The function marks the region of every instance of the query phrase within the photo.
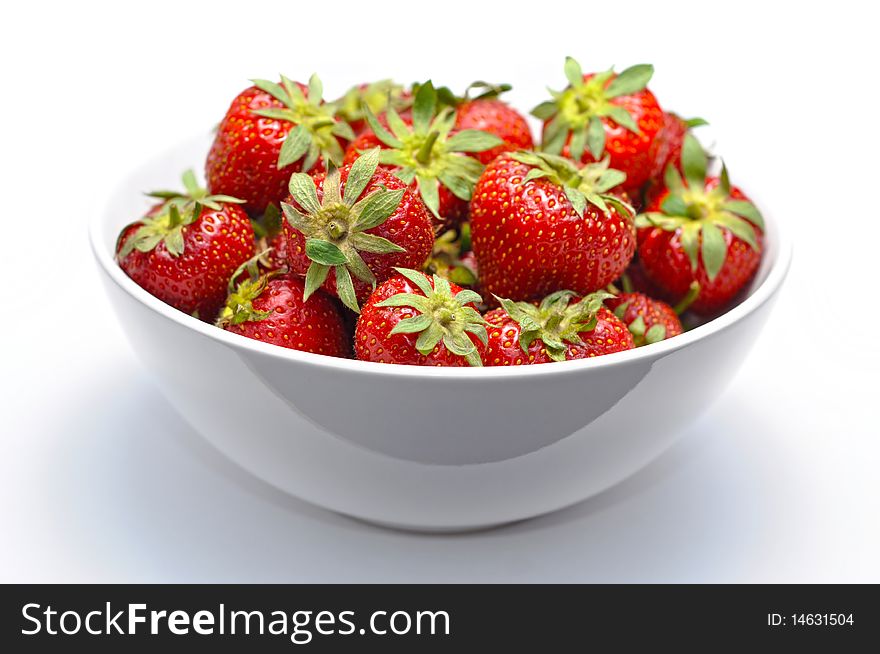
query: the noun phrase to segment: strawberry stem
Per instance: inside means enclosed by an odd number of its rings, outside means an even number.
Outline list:
[[[416,155],[416,160],[422,164],[426,164],[430,161],[430,157],[433,146],[439,136],[439,132],[435,130],[429,133],[425,141],[420,148]]]
[[[700,285],[697,281],[691,282],[691,284],[688,292],[683,299],[672,308],[678,316],[684,313],[698,297],[700,292]]]

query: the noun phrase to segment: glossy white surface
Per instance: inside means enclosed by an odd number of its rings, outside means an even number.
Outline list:
[[[798,7],[743,1],[734,12],[691,1],[659,14],[655,3],[632,0],[628,10],[652,19],[628,21],[632,39],[621,39],[616,30],[592,30],[587,46],[577,19],[532,31],[529,57],[500,56],[494,42],[477,36],[488,25],[505,34],[522,30],[522,14],[503,14],[490,4],[466,3],[471,22],[461,20],[463,4],[450,0],[447,13],[430,10],[431,25],[454,34],[459,47],[393,59],[400,79],[419,79],[428,68],[449,85],[466,85],[474,76],[516,82],[512,100],[526,108],[541,100],[551,70],[569,53],[598,66],[653,61],[661,103],[713,120],[701,138],[717,143],[735,176],[786,221],[798,245],[789,279],[763,332],[731,384],[671,449],[622,484],[568,509],[495,530],[452,536],[424,536],[381,529],[313,507],[272,488],[228,461],[183,421],[138,362],[106,299],[84,236],[86,223],[103,209],[103,194],[138,165],[218,120],[218,111],[249,77],[320,69],[331,94],[351,83],[388,74],[388,59],[354,55],[361,36],[374,30],[382,14],[367,11],[350,26],[339,24],[334,52],[317,46],[318,32],[298,31],[299,48],[255,30],[231,38],[227,32],[232,5],[166,2],[105,8],[83,2],[11,4],[0,26],[0,52],[10,64],[0,91],[4,117],[11,121],[0,150],[0,171],[7,182],[0,262],[5,307],[28,307],[2,322],[0,465],[0,580],[107,582],[450,582],[819,582],[880,581],[880,418],[876,397],[880,352],[872,337],[846,329],[848,310],[857,310],[861,327],[880,324],[880,308],[857,282],[841,284],[833,271],[845,271],[851,280],[875,279],[875,246],[869,237],[830,239],[824,224],[845,221],[855,235],[871,234],[878,220],[872,194],[880,132],[833,121],[817,147],[815,112],[803,110],[804,92],[820,80],[842,90],[855,114],[879,103],[870,68],[877,56],[871,5],[854,1]],[[173,47],[156,47],[169,15],[211,37],[178,39]],[[303,6],[267,0],[260,7],[282,24],[314,19]],[[812,189],[845,189],[857,201],[842,213]],[[614,19],[619,6],[593,4],[588,8],[594,23]],[[719,44],[694,57],[694,34]],[[36,248],[35,220],[52,231]],[[586,12],[583,2],[559,3],[560,11]],[[21,298],[21,270],[34,303]],[[418,19],[420,9],[407,2],[404,9]]]
[[[155,374],[166,397],[197,430],[235,462],[275,486],[309,502],[362,519],[406,528],[454,530],[479,528],[532,517],[581,501],[628,477],[663,452],[724,388],[757,336],[789,266],[790,244],[771,218],[765,259],[748,298],[728,313],[677,338],[649,347],[590,360],[510,369],[444,369],[386,365],[329,358],[266,345],[219,330],[178,312],[147,294],[124,275],[113,259],[113,248],[124,217],[139,214],[144,202],[137,189],[170,186],[183,162],[198,159],[210,142],[201,138],[145,166],[120,186],[103,217],[96,217],[91,228],[93,248],[113,304],[127,334],[144,365]],[[669,388],[686,388],[691,392],[670,395]]]

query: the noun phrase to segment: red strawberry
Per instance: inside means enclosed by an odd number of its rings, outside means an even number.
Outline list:
[[[360,84],[350,89],[340,98],[334,102],[338,109],[338,115],[348,122],[355,134],[358,135],[369,129],[364,114],[363,107],[364,103],[381,121],[387,108],[389,101],[398,113],[408,111],[412,105],[413,98],[411,93],[402,86],[387,79],[367,84]]]
[[[495,147],[476,154],[475,156],[482,164],[488,164],[500,154],[521,149],[529,150],[534,147],[531,131],[525,117],[497,96],[510,89],[510,85],[490,85],[483,82],[476,82],[468,88],[464,98],[457,104],[456,130],[472,129],[485,131],[498,137],[504,142]],[[484,89],[483,93],[472,99],[467,96],[473,88]]]
[[[342,317],[331,297],[321,291],[312,294],[307,300],[303,300],[304,284],[302,279],[289,275],[265,274],[257,276],[252,275],[230,290],[226,305],[220,315],[216,325],[228,331],[253,339],[287,348],[332,356],[347,358],[351,353],[350,339]]]
[[[625,293],[605,300],[605,304],[628,328],[637,347],[661,341],[683,333],[683,327],[675,310],[664,302],[652,298],[642,293]]]
[[[488,323],[488,343],[484,359],[487,365],[498,366],[533,364],[588,358],[634,348],[633,339],[626,327],[612,312],[602,306],[603,300],[612,296],[601,291],[572,302],[576,295],[569,291],[558,291],[545,297],[539,305],[497,298],[502,306],[487,313],[485,317]]]
[[[313,179],[304,173],[295,173],[290,180],[291,203],[282,205],[288,242],[288,256],[291,272],[306,276],[306,297],[322,285],[352,310],[358,311],[358,303],[369,296],[376,284],[392,275],[395,266],[421,267],[431,252],[434,239],[431,221],[420,199],[406,184],[389,172],[378,167],[379,148],[367,152],[352,164]]]
[[[323,157],[340,165],[344,154],[339,139],[353,140],[354,134],[346,123],[334,117],[332,105],[322,105],[322,84],[315,75],[307,87],[283,77],[281,85],[265,80],[254,80],[255,86],[248,88],[235,98],[220,125],[206,161],[206,176],[210,192],[228,194],[245,199],[245,208],[252,213],[262,213],[270,203],[277,203],[285,197],[288,179],[293,172],[323,169]]]
[[[637,219],[640,263],[648,276],[671,300],[677,301],[686,295],[694,281],[700,285],[699,295],[690,307],[695,313],[710,314],[726,307],[754,276],[762,256],[763,218],[756,208],[740,190],[730,184],[725,168],[720,177],[707,177],[707,158],[701,146],[692,135],[686,135],[682,155],[683,180],[675,167],[669,166],[665,179],[667,189],[655,199]]]
[[[521,149],[532,149],[534,145],[528,124],[523,116],[509,105],[501,100],[495,99],[469,100],[458,107],[455,129],[460,130],[470,129],[484,131],[495,135],[502,139],[503,143],[477,154],[476,158],[483,164],[487,164],[500,154]]]
[[[452,131],[457,116],[449,107],[438,112],[437,94],[430,81],[419,86],[414,99],[411,124],[401,118],[393,107],[389,107],[386,113],[388,129],[366,108],[364,113],[374,134],[356,139],[349,147],[347,155],[349,161],[356,153],[378,141],[383,148],[379,161],[407,183],[413,183],[437,223],[449,227],[457,224],[466,217],[473,186],[483,169],[483,165],[469,153],[482,152],[503,143],[498,137],[478,130]]]
[[[479,265],[481,286],[488,292],[516,300],[539,298],[559,289],[570,289],[579,294],[587,294],[605,287],[623,272],[633,255],[636,243],[631,209],[622,198],[610,192],[623,180],[623,174],[607,167],[607,161],[578,168],[570,161],[554,155],[520,152],[501,155],[488,166],[476,185],[471,206],[472,245]]]
[[[117,243],[117,260],[124,271],[140,286],[161,300],[188,314],[194,314],[204,320],[212,320],[225,299],[228,281],[236,269],[254,254],[254,232],[247,214],[238,206],[241,200],[223,195],[210,195],[198,185],[192,170],[182,175],[186,193],[162,191],[149,194],[165,201],[152,208],[146,216],[123,230]]]
[[[476,292],[464,289],[436,275],[430,277],[420,272],[400,268],[399,275],[390,278],[377,288],[364,307],[358,320],[355,335],[355,353],[359,359],[378,362],[430,366],[482,366],[481,354],[487,340],[485,322],[473,305],[482,300]]]
[[[655,142],[664,125],[664,114],[655,97],[646,87],[653,74],[653,66],[645,64],[633,66],[616,75],[613,71],[584,75],[579,64],[569,56],[565,64],[565,73],[570,85],[561,92],[553,92],[553,100],[542,103],[533,110],[533,115],[544,121],[543,136],[543,151],[553,154],[563,154],[577,161],[587,162],[600,160],[608,153],[611,167],[626,173],[625,187],[629,192],[640,188],[650,177],[656,166],[659,144]]]

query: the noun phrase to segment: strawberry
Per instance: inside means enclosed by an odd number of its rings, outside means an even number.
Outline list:
[[[534,146],[530,128],[524,116],[497,96],[510,89],[510,85],[490,85],[483,82],[475,82],[468,88],[463,99],[457,103],[455,130],[481,130],[499,137],[503,142],[495,147],[475,154],[475,158],[485,165],[489,163],[500,154],[521,149],[530,151]],[[467,96],[473,88],[484,89],[483,93],[472,99]]]
[[[421,267],[431,253],[434,237],[431,221],[421,200],[407,185],[388,171],[378,167],[380,151],[374,147],[350,165],[313,178],[303,173],[294,173],[289,180],[290,202],[282,204],[288,243],[287,251],[291,272],[305,276],[306,298],[321,285],[356,313],[359,309],[358,304],[367,298],[377,284],[392,275],[395,266]]]
[[[626,327],[613,313],[603,306],[602,301],[613,296],[600,290],[577,301],[572,291],[557,291],[544,298],[539,305],[496,298],[502,306],[487,313],[485,318],[489,325],[485,360],[487,365],[498,366],[533,364],[588,358],[634,348],[633,339]]]
[[[210,195],[197,184],[194,173],[190,170],[183,174],[184,193],[173,191],[157,191],[148,195],[164,200],[138,221],[127,226],[122,232],[117,243],[117,260],[127,275],[148,292],[175,308],[206,320],[211,320],[223,303],[229,279],[238,266],[254,255],[254,232],[247,214],[238,206],[243,201],[226,195]]]
[[[626,188],[629,192],[640,188],[650,177],[657,167],[659,143],[657,139],[664,125],[664,114],[653,94],[646,87],[653,74],[653,66],[646,64],[633,66],[616,75],[612,70],[585,75],[576,61],[568,56],[565,65],[565,73],[570,85],[561,92],[552,92],[553,100],[540,103],[531,113],[543,121],[543,151],[553,154],[563,154],[581,162],[600,161],[607,151],[611,167],[626,173]]]
[[[287,348],[338,357],[348,358],[351,353],[350,339],[342,317],[331,297],[319,290],[304,301],[304,281],[291,275],[275,273],[259,274],[257,267],[252,265],[249,276],[236,285],[230,284],[228,299],[216,323],[221,328],[246,337]]]
[[[486,323],[473,305],[482,300],[476,292],[464,289],[436,275],[429,277],[421,272],[400,268],[397,275],[387,280],[376,289],[364,307],[358,320],[355,333],[355,352],[358,359],[378,362],[428,366],[482,366],[481,354],[487,341]]]
[[[414,99],[411,125],[401,118],[393,106],[389,106],[386,113],[388,129],[365,107],[364,111],[373,134],[356,140],[350,145],[347,154],[349,159],[366,145],[379,142],[383,148],[379,158],[382,164],[394,170],[396,175],[407,183],[412,183],[439,225],[454,226],[465,218],[473,187],[484,166],[468,153],[482,152],[501,144],[501,139],[489,133],[468,129],[452,132],[457,115],[448,107],[438,111],[437,93],[430,81],[419,86]]]
[[[633,292],[621,294],[605,300],[605,305],[625,324],[632,335],[636,347],[654,343],[679,335],[683,332],[683,327],[675,310],[664,302],[652,298],[642,293]]]
[[[283,77],[281,85],[265,80],[253,80],[254,85],[236,96],[219,127],[206,161],[206,176],[210,192],[227,194],[245,199],[245,209],[256,214],[262,213],[270,203],[284,199],[289,178],[293,172],[323,170],[325,158],[340,165],[344,154],[340,139],[353,140],[355,136],[347,123],[334,117],[333,106],[321,104],[322,84],[317,76],[312,76],[308,87]]]
[[[366,121],[363,109],[364,104],[381,120],[390,102],[398,113],[407,112],[411,108],[413,100],[412,93],[391,80],[387,79],[367,84],[360,84],[351,88],[340,98],[333,103],[338,107],[338,115],[348,123],[357,136],[369,128]]]
[[[560,289],[570,289],[582,295],[604,288],[624,271],[636,247],[632,208],[614,190],[623,180],[623,174],[608,167],[607,160],[578,168],[568,159],[543,153],[518,152],[503,154],[489,164],[477,183],[471,204],[472,246],[479,266],[481,286],[488,292],[515,300],[531,300]]]
[[[668,166],[665,177],[666,189],[637,217],[639,258],[646,275],[674,302],[686,295],[694,281],[700,285],[699,294],[691,306],[692,311],[701,314],[710,314],[725,308],[753,277],[759,265],[762,250],[763,219],[759,211],[738,188],[731,186],[725,166],[720,177],[707,177],[707,156],[693,135],[686,135],[681,158],[684,180],[674,166]]]

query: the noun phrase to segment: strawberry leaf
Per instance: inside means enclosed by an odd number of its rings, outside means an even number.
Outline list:
[[[356,313],[360,313],[360,309],[356,297],[350,273],[345,265],[336,265],[334,268],[336,283],[337,294],[344,305]]]
[[[416,176],[421,197],[427,207],[436,217],[440,218],[439,211],[439,182],[437,178],[418,175],[418,172]]]
[[[604,151],[606,139],[606,134],[604,125],[601,119],[597,116],[590,119],[587,130],[587,141],[588,147],[592,155],[595,159],[599,159]]]
[[[395,190],[378,190],[368,195],[353,206],[352,211],[356,216],[351,230],[361,232],[375,227],[386,221],[397,209],[405,193],[405,189]]]
[[[440,173],[439,180],[445,186],[457,197],[465,201],[469,201],[473,192],[473,184],[469,182],[466,178],[446,171]]]
[[[583,73],[580,65],[573,57],[566,57],[564,68],[564,73],[570,85],[575,86],[579,86],[583,84]]]
[[[387,146],[393,148],[398,148],[402,146],[402,142],[388,131],[378,120],[365,103],[362,107],[366,121],[375,135]],[[388,112],[390,114],[393,109]]]
[[[381,254],[385,254],[397,252],[406,252],[406,249],[382,237],[371,234],[363,233],[357,233],[350,236],[350,243],[359,251]]]
[[[346,256],[337,246],[330,242],[315,238],[310,238],[306,240],[306,253],[309,259],[317,263],[329,266],[337,265],[346,263]]]
[[[413,122],[413,128],[416,133],[427,134],[436,106],[436,92],[430,80],[420,86],[416,93],[412,110]]]
[[[758,210],[751,202],[739,200],[731,200],[722,204],[722,209],[741,216],[763,231],[764,225],[764,221],[762,215]]]
[[[629,95],[645,89],[653,75],[654,69],[653,65],[647,64],[638,64],[630,67],[624,70],[612,80],[606,88],[606,96],[611,98],[618,97],[622,95]]]
[[[619,125],[636,134],[640,134],[640,130],[637,124],[632,117],[630,113],[623,108],[615,105],[609,105],[605,112],[607,116]]]
[[[431,325],[432,319],[431,314],[423,313],[416,316],[404,319],[397,323],[392,329],[390,333],[391,335],[403,333],[417,333],[425,331]]]
[[[687,255],[690,261],[692,271],[696,271],[699,263],[698,254],[699,253],[701,225],[697,222],[687,222],[681,226],[680,241],[683,249]]]
[[[484,131],[472,129],[460,131],[451,136],[447,142],[447,150],[454,152],[482,152],[502,144],[504,141],[495,135]]]
[[[706,222],[702,228],[702,239],[701,254],[708,278],[711,282],[716,278],[726,258],[727,246],[722,232],[713,222]]]
[[[652,344],[665,340],[666,336],[666,329],[664,325],[660,324],[655,324],[650,327],[645,334],[645,344]]]
[[[301,159],[306,153],[312,143],[312,135],[304,125],[300,124],[291,130],[283,142],[279,155],[276,168],[281,169]]]
[[[688,183],[689,188],[697,190],[703,189],[705,185],[707,166],[707,158],[704,150],[695,137],[688,133],[684,139],[681,158],[683,171]]]
[[[586,145],[588,135],[586,127],[574,130],[571,134],[571,139],[569,145],[570,154],[572,159],[576,161],[580,161],[583,155]]]
[[[379,152],[380,148],[377,147],[365,152],[352,164],[347,177],[343,198],[343,202],[351,207],[360,196],[374,175],[379,163]]]
[[[311,105],[316,107],[321,104],[323,93],[323,85],[317,74],[313,74],[309,80],[308,89],[308,100]]]
[[[304,173],[292,173],[289,183],[288,189],[292,197],[308,212],[313,214],[319,212],[321,208],[317,195],[317,190],[313,179],[308,175]]]
[[[283,88],[283,87],[276,83],[268,80],[258,79],[254,79],[250,81],[259,89],[267,93],[283,104],[288,107],[292,104],[291,99]]]
[[[427,278],[424,274],[407,268],[395,268],[396,271],[411,282],[425,294],[425,296],[430,296],[434,290]]]

